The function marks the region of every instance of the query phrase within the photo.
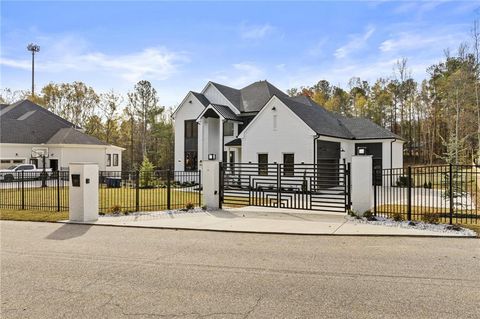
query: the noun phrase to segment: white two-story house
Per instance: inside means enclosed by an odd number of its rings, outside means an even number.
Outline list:
[[[210,81],[200,93],[190,91],[183,100],[173,114],[175,125],[175,170],[194,170],[201,169],[202,161],[212,158],[225,162],[260,163],[333,163],[350,162],[352,157],[361,149],[373,156],[375,168],[403,167],[403,139],[369,120],[361,118],[348,118],[332,113],[305,96],[290,97],[267,81],[259,81],[240,89],[233,88]]]

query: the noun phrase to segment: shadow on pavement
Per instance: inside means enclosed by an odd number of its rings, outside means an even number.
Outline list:
[[[46,239],[55,240],[66,240],[78,237],[80,237],[86,233],[92,226],[92,225],[70,224],[64,224],[59,228],[46,237]]]

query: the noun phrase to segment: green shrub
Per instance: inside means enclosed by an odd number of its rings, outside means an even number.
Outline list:
[[[202,210],[206,211],[207,210],[207,206],[205,205],[204,205],[200,208],[202,208]]]
[[[195,209],[193,208],[195,207],[193,203],[189,202],[188,202],[185,207],[187,210]]]
[[[400,176],[395,184],[399,187],[407,187],[411,184],[408,176]]]
[[[144,156],[144,158],[140,168],[140,187],[147,188],[151,187],[154,174],[154,167],[152,163],[149,160],[147,156]]]
[[[122,207],[121,206],[116,204],[117,205],[113,205],[110,209],[110,212],[113,214],[120,214],[121,212]]]
[[[368,210],[363,213],[363,217],[367,218],[368,219],[373,217],[373,213],[369,210]]]
[[[439,222],[439,218],[437,214],[428,212],[422,216],[422,221],[424,221],[426,223],[434,224],[438,224]]]
[[[431,189],[432,187],[432,182],[428,181],[430,182],[425,182],[423,186],[425,189]]]
[[[394,214],[393,212],[392,218],[394,221],[399,222],[403,221],[404,219],[403,214],[399,212],[395,212]]]

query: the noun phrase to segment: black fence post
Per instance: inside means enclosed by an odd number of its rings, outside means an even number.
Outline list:
[[[453,222],[453,209],[454,211],[453,202],[453,169],[452,171],[453,166],[450,162],[449,167],[449,202],[450,200],[449,209],[449,224],[451,225]]]
[[[167,171],[167,209],[170,210],[171,208],[171,171],[169,168]]]
[[[22,191],[21,194],[22,206],[22,210],[26,209],[25,208],[25,195],[24,178],[24,172],[22,169],[21,180],[21,187]]]
[[[352,206],[351,197],[351,162],[347,163],[347,179],[348,183],[347,188],[348,199],[347,197],[348,203],[347,202],[348,207],[348,210],[351,210],[351,204]]]
[[[412,188],[412,181],[411,166],[408,166],[407,173],[408,171],[408,180],[407,184],[408,188],[407,199],[408,203],[407,210],[407,219],[409,222],[412,218],[412,198],[411,194]]]
[[[281,164],[277,164],[277,208],[281,208]]]
[[[140,171],[136,171],[136,183],[135,203],[135,207],[136,211],[139,211],[139,199],[140,175]]]
[[[200,208],[202,205],[202,193],[201,195],[202,189],[201,172],[201,170],[199,170],[198,173],[198,204]]]
[[[374,198],[374,216],[377,216],[377,176],[378,172],[375,168],[373,171],[373,178]],[[380,171],[379,169],[380,173],[382,173],[381,169]],[[382,177],[383,176],[379,177],[382,178]]]
[[[60,210],[60,179],[60,173],[57,169],[56,175],[57,189],[57,212],[61,211]]]
[[[219,162],[219,191],[218,189],[219,195],[219,209],[222,209],[222,206],[224,198],[224,170],[223,163],[221,162]]]

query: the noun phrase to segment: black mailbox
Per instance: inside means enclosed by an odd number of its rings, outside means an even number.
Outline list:
[[[80,187],[80,174],[71,174],[72,184],[73,187]]]

